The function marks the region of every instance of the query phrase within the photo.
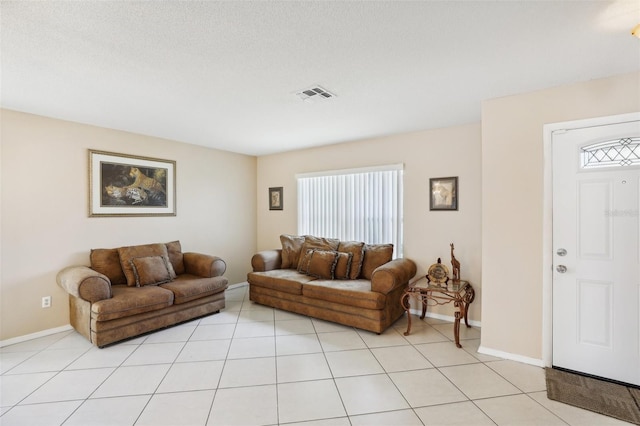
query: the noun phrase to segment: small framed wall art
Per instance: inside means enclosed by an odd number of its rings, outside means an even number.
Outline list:
[[[430,210],[434,211],[441,210],[447,211],[448,210],[458,210],[458,177],[430,178]]]
[[[175,161],[93,150],[89,150],[89,217],[140,216],[176,216],[176,165]]]
[[[269,190],[269,210],[283,210],[283,187],[270,187]]]

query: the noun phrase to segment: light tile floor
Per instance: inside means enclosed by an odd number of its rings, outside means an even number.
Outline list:
[[[546,399],[544,369],[479,354],[480,330],[461,328],[462,349],[455,348],[451,324],[431,319],[413,321],[412,334],[405,338],[406,316],[380,335],[261,306],[248,301],[248,286],[244,284],[227,291],[227,307],[221,313],[101,349],[95,348],[73,330],[0,348],[0,422],[1,426],[20,425],[304,425],[308,426],[335,425],[603,425],[626,424],[617,420]]]

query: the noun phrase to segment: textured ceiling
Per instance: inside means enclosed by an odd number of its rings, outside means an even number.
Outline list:
[[[580,1],[343,1],[140,1],[1,1],[1,106],[10,109],[181,141],[247,154],[260,155],[398,133],[479,121],[482,100],[640,70],[640,41],[629,34],[632,27],[640,22],[640,1]],[[294,92],[318,84],[338,96],[330,100],[314,103],[302,102]]]

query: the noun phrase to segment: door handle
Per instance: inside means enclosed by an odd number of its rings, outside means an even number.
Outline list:
[[[562,248],[561,248],[557,250],[557,255],[560,256],[565,256],[567,253],[566,249]]]
[[[567,271],[567,267],[564,265],[559,265],[556,267],[556,271],[559,273],[566,273]]]

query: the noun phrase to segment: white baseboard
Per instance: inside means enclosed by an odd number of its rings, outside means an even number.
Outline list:
[[[233,284],[229,284],[227,288],[227,290],[229,290],[240,287],[247,286],[248,284],[248,282],[246,281],[242,282]]]
[[[47,336],[66,331],[73,330],[70,324],[62,326],[33,333],[5,340],[0,341],[0,348],[7,346],[24,342],[38,338]]]
[[[510,360],[522,363],[533,365],[539,367],[545,367],[544,363],[542,359],[531,358],[516,354],[501,351],[481,346],[477,349],[479,353],[492,356]]]
[[[451,316],[427,312],[426,315],[427,317],[441,320],[449,322],[454,322],[456,317]],[[481,321],[469,320],[469,325],[475,327],[481,328]],[[419,316],[422,314],[421,310],[415,309],[411,309],[410,312],[411,314]],[[464,319],[461,319],[461,324],[464,324]]]

